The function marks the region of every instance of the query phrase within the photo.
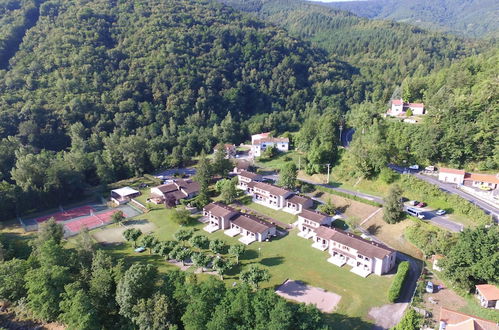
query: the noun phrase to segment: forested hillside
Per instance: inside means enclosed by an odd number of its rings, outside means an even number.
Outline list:
[[[13,56],[17,50],[18,46],[21,42],[24,35],[25,31],[33,26],[38,18],[38,12],[39,0],[0,0],[0,69],[5,69],[11,56]]]
[[[404,22],[422,27],[443,31],[447,31],[472,37],[499,37],[499,22],[498,18],[499,10],[499,3],[495,0],[370,0],[366,1],[333,2],[326,5],[339,9],[347,10],[364,17],[380,19],[391,19],[400,22]]]
[[[221,0],[237,8],[252,13],[263,19],[285,28],[293,35],[313,42],[335,56],[340,58],[360,68],[362,74],[370,83],[366,92],[370,100],[379,101],[388,101],[396,87],[408,76],[423,76],[447,66],[455,60],[472,54],[482,46],[477,43],[447,35],[429,32],[413,26],[383,21],[365,19],[343,11],[336,10],[320,5],[297,0],[255,0],[251,1],[235,0]]]
[[[406,80],[403,87],[404,97],[425,102],[428,112],[421,124],[409,125],[398,120],[383,120],[380,115],[379,105],[371,104],[364,104],[353,109],[349,116],[349,123],[358,130],[347,155],[350,161],[346,162],[350,174],[371,177],[377,175],[388,161],[399,164],[409,163],[428,165],[438,163],[471,170],[499,170],[499,101],[499,83],[496,76],[499,71],[499,48],[486,53],[468,58],[427,77]]]
[[[332,59],[323,51],[288,36],[284,31],[240,14],[228,7],[211,1],[178,1],[114,2],[95,0],[88,2],[51,0],[40,5],[40,17],[36,25],[28,31],[17,53],[10,61],[8,69],[0,72],[0,175],[2,194],[0,218],[14,215],[16,202],[23,198],[23,210],[57,204],[80,194],[84,185],[109,182],[167,166],[179,166],[202,150],[209,152],[217,142],[241,142],[251,133],[263,130],[285,131],[298,129],[303,117],[310,112],[317,114],[330,113],[336,118],[352,104],[362,101],[364,87],[354,68],[345,63]]]

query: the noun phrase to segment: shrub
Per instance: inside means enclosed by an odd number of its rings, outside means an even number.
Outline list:
[[[391,303],[395,302],[399,297],[405,281],[409,271],[409,262],[405,261],[404,261],[399,264],[398,269],[391,286],[388,292],[388,298]]]

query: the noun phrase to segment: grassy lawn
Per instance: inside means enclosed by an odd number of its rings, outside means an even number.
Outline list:
[[[328,253],[311,248],[311,241],[298,237],[294,229],[287,236],[278,238],[270,242],[256,242],[250,245],[241,260],[241,265],[226,276],[225,281],[229,287],[239,279],[238,275],[241,270],[255,263],[268,269],[272,276],[270,282],[263,283],[263,287],[275,287],[281,284],[288,278],[302,281],[338,294],[342,297],[336,312],[331,318],[331,322],[335,322],[335,328],[339,328],[337,321],[341,321],[339,329],[368,329],[371,325],[366,323],[368,310],[374,306],[379,306],[387,303],[386,295],[378,293],[387,291],[391,283],[392,276],[381,276],[372,275],[367,278],[362,278],[350,272],[350,267],[345,266],[341,268],[327,262]],[[139,254],[134,252],[131,244],[116,245],[104,248],[116,256],[124,257],[128,262],[145,262],[154,264],[162,271],[167,271],[176,267],[167,263],[160,256],[150,255],[146,252]],[[136,218],[141,219],[146,219],[154,223],[158,227],[154,234],[161,240],[171,240],[180,226],[169,220],[170,210],[159,208]],[[210,234],[202,230],[203,224],[194,221],[189,227],[194,229],[197,234],[204,235],[212,239],[218,238],[230,245],[238,243],[237,238],[228,237],[221,231]],[[275,211],[256,204],[266,216],[277,217]],[[290,215],[283,212],[289,221]]]
[[[242,207],[246,207],[264,215],[265,215],[274,219],[285,223],[291,224],[297,221],[297,216],[283,211],[271,209],[257,203],[254,202],[250,202],[252,203],[246,204]]]
[[[270,160],[262,160],[257,158],[254,164],[263,170],[263,171],[268,170],[277,170],[281,169],[284,164],[291,161],[298,165],[300,154],[295,151],[284,152],[280,153],[275,157]],[[302,154],[302,162],[304,158]]]

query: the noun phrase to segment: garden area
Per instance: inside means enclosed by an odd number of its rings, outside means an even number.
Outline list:
[[[288,235],[279,237],[269,242],[256,242],[246,248],[237,265],[228,271],[224,277],[225,283],[230,286],[239,281],[241,272],[254,265],[267,270],[270,276],[270,280],[261,284],[262,287],[276,287],[288,279],[300,280],[307,284],[322,288],[342,296],[341,300],[336,311],[338,315],[345,323],[343,328],[347,329],[352,327],[350,318],[341,318],[340,314],[358,318],[359,324],[365,324],[367,314],[371,307],[382,305],[388,303],[387,297],[376,292],[385,292],[390,287],[391,276],[377,276],[373,275],[366,278],[359,277],[349,271],[349,267],[340,268],[327,262],[327,253],[311,247],[311,241],[298,237],[293,229]],[[240,244],[236,238],[227,237],[221,230],[211,234],[202,230],[203,224],[194,219],[189,223],[182,226],[171,220],[174,210],[160,207],[138,217],[155,225],[156,229],[153,234],[160,242],[174,240],[174,235],[180,228],[194,231],[193,235],[206,236],[210,241],[217,240],[223,241],[226,247],[219,255],[227,260],[233,258],[226,252],[229,246]],[[114,244],[104,245],[104,249],[119,257],[124,257],[127,262],[144,262],[153,264],[159,268],[162,272],[178,268],[173,264],[166,262],[164,257],[145,251],[141,253],[134,252],[134,246],[131,242],[123,244]],[[271,217],[276,215],[263,211],[271,211],[263,206],[262,213]],[[196,267],[190,266],[187,271],[194,272]],[[209,276],[205,273],[201,273],[202,277]],[[379,289],[372,290],[373,286]]]

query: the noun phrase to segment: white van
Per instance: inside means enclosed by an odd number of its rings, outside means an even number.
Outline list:
[[[423,213],[415,209],[411,208],[407,208],[406,212],[410,215],[416,217],[420,219],[424,219],[425,217]]]

